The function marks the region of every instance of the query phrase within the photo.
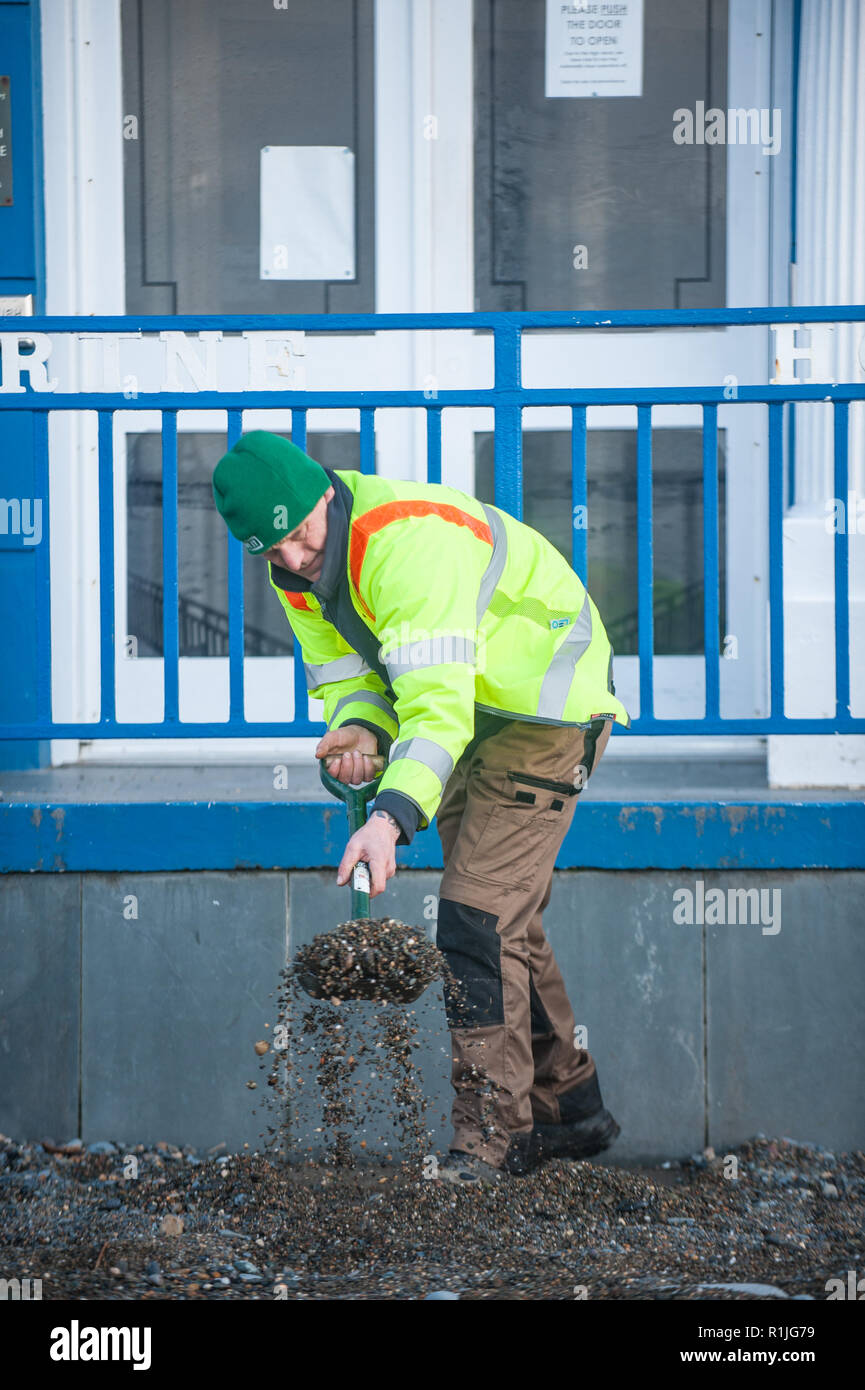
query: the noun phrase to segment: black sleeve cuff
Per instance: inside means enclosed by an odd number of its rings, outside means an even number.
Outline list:
[[[388,756],[393,740],[392,736],[380,727],[372,723],[361,719],[353,718],[338,726],[340,728],[357,725],[371,731],[377,736],[379,753]]]
[[[420,818],[419,808],[411,799],[396,791],[386,790],[375,799],[371,810],[385,810],[397,821],[401,829],[401,833],[397,840],[396,845],[410,844],[417,830]]]

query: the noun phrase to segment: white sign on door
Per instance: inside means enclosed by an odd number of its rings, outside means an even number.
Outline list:
[[[271,146],[261,150],[260,217],[260,277],[278,280],[347,280],[355,277],[355,160],[353,150],[339,146]]]
[[[546,0],[546,49],[545,97],[601,97],[642,95],[643,58],[643,0],[576,0],[572,3],[563,3],[559,0]]]

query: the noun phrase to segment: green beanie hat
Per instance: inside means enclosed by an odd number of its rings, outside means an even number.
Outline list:
[[[214,470],[212,481],[215,504],[233,535],[244,543],[251,554],[265,551],[282,540],[306,518],[330,486],[330,481],[322,466],[286,438],[258,429],[246,434],[220,459]]]

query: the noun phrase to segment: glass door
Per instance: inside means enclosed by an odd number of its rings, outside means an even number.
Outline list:
[[[67,239],[54,241],[55,286],[68,274],[68,298],[55,309],[135,315],[355,313],[405,309],[414,261],[410,240],[413,211],[406,201],[415,151],[404,135],[410,90],[411,15],[400,0],[293,0],[289,7],[239,5],[236,0],[111,0],[100,11],[68,17],[58,0],[46,0],[44,18],[46,61],[48,123],[58,128],[65,102],[76,108],[82,140],[68,152],[83,167],[110,112],[119,110],[110,163],[85,182],[93,203],[92,232],[120,251],[119,274],[103,279],[97,257],[68,267]],[[160,417],[130,410],[115,417],[117,699],[119,720],[158,721],[162,716],[162,514]],[[193,389],[178,419],[180,718],[222,721],[228,713],[226,530],[212,503],[211,469],[226,447],[226,414],[196,410]],[[416,378],[412,344],[404,333],[319,333],[293,343],[283,383],[312,389],[411,386]],[[293,715],[293,643],[290,628],[266,580],[266,567],[245,556],[245,715],[252,720],[286,720]],[[359,412],[309,410],[305,448],[324,465],[341,469],[360,467]],[[407,412],[383,413],[375,436],[378,470],[412,477],[416,430]],[[197,758],[206,748],[198,742],[139,740],[127,745],[96,741],[62,755],[109,760],[119,756]],[[217,386],[228,391],[249,384],[247,346],[239,338],[221,345]],[[163,346],[151,340],[139,354],[130,390],[159,391],[165,380]],[[292,434],[291,411],[244,412],[243,426]],[[244,741],[209,741],[207,755],[232,759],[275,750]],[[79,659],[88,668],[98,664],[98,637],[91,621]],[[99,111],[83,71],[99,51]],[[70,500],[83,514],[94,505],[91,476]],[[92,421],[84,420],[78,448],[92,471]],[[280,742],[279,757],[309,757],[308,740]],[[86,694],[71,717],[94,718],[92,676]],[[176,371],[179,390],[194,386],[183,367]],[[204,347],[190,335],[193,355],[204,358]]]
[[[477,310],[668,310],[770,303],[770,190],[785,149],[775,128],[770,150],[763,134],[772,104],[771,23],[768,7],[734,0],[652,0],[615,8],[643,19],[642,61],[626,50],[622,61],[640,94],[613,95],[601,60],[592,60],[599,93],[585,80],[574,84],[575,96],[548,95],[547,68],[563,57],[548,16],[546,0],[475,0],[473,42],[473,304]],[[701,411],[693,406],[657,406],[653,408],[655,635],[655,711],[661,717],[701,715],[704,701]],[[765,714],[765,615],[766,421],[763,407],[720,406],[718,462],[721,509],[720,634],[722,715]],[[634,387],[716,385],[734,398],[737,384],[767,381],[768,330],[757,328],[623,329],[534,332],[523,336],[523,381],[526,386]],[[588,584],[607,625],[616,653],[617,689],[632,713],[638,713],[635,407],[588,408]],[[571,559],[569,409],[551,408],[524,411],[524,519],[542,531]],[[610,7],[580,3],[568,9],[573,33],[615,47]],[[493,501],[493,444],[490,426],[475,431],[474,478],[477,496]],[[746,119],[715,144],[704,139],[709,119],[715,136],[724,131],[713,114],[737,108]]]

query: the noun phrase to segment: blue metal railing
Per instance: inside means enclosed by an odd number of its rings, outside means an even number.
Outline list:
[[[637,523],[639,714],[631,727],[638,734],[744,734],[865,732],[865,720],[850,713],[849,528],[836,529],[834,544],[836,707],[833,717],[789,718],[784,715],[783,511],[784,507],[783,410],[789,403],[831,402],[834,413],[834,496],[847,499],[849,402],[865,400],[865,384],[740,385],[731,401],[722,386],[646,388],[525,388],[521,381],[521,338],[526,329],[675,328],[803,323],[865,322],[865,308],[853,306],[800,307],[605,313],[575,312],[100,318],[42,317],[15,322],[16,333],[114,333],[295,330],[334,334],[375,330],[476,330],[494,334],[494,385],[490,388],[437,391],[433,399],[421,390],[265,390],[166,392],[126,395],[102,392],[0,394],[0,408],[33,413],[37,495],[43,499],[43,535],[37,550],[37,715],[31,722],[0,725],[0,739],[255,737],[318,736],[325,725],[310,720],[302,658],[294,662],[295,719],[257,723],[244,718],[243,547],[228,535],[228,613],[229,719],[217,723],[179,720],[179,655],[177,411],[227,411],[229,447],[241,436],[243,410],[291,410],[292,439],[305,448],[308,409],[358,409],[360,414],[360,467],[367,474],[375,471],[375,412],[379,409],[415,407],[426,410],[427,480],[441,482],[442,410],[484,406],[494,411],[495,504],[522,518],[522,409],[540,406],[571,407],[571,509],[587,500],[587,406],[629,405],[637,407]],[[652,513],[652,406],[690,404],[702,407],[705,714],[698,718],[659,719],[654,712],[654,603]],[[763,403],[768,409],[768,494],[770,714],[762,719],[720,717],[718,407]],[[100,628],[100,721],[58,722],[51,717],[51,680],[48,413],[68,410],[98,413]],[[115,698],[114,488],[113,415],[132,410],[162,413],[163,674],[165,714],[160,722],[117,722]],[[587,573],[587,530],[572,528],[572,563],[584,581]]]

